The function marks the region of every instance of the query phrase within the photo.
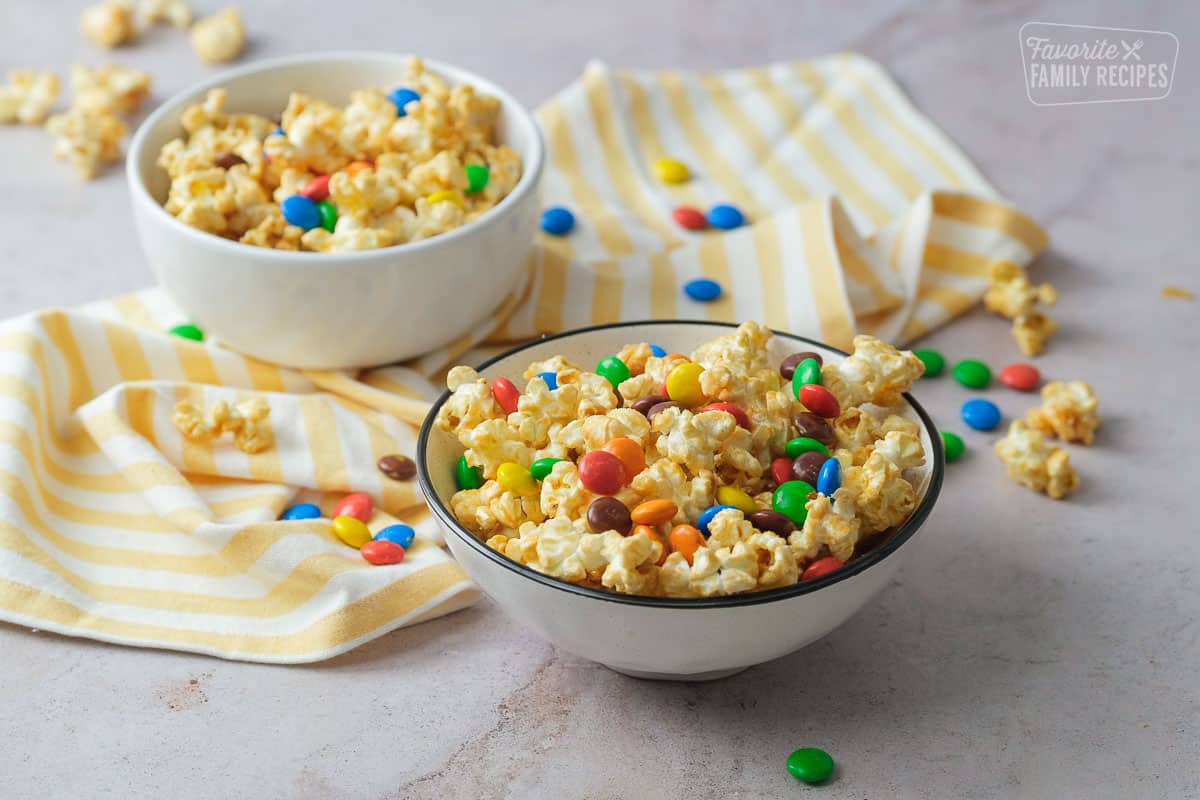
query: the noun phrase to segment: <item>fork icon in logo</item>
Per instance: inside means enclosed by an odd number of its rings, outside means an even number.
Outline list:
[[[1132,56],[1138,61],[1142,60],[1141,56],[1137,51],[1141,49],[1144,44],[1143,40],[1139,38],[1131,45],[1124,40],[1120,40],[1121,45],[1126,49],[1121,61],[1126,61]]]

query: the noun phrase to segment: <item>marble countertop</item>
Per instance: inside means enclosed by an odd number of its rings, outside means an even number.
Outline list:
[[[1192,483],[1199,470],[1198,304],[1159,296],[1167,283],[1197,289],[1195,200],[1200,171],[1200,76],[1187,66],[1200,30],[1200,5],[1162,2],[814,3],[762,0],[490,3],[442,0],[431,8],[378,0],[317,4],[259,0],[243,4],[252,41],[247,59],[330,47],[413,50],[488,74],[533,105],[576,76],[588,58],[644,67],[720,68],[855,49],[881,62],[1007,196],[1048,227],[1054,247],[1034,268],[1059,288],[1061,332],[1039,364],[1045,375],[1094,383],[1106,418],[1095,447],[1070,449],[1084,486],[1074,498],[1057,504],[1004,480],[984,434],[968,435],[969,455],[949,470],[943,497],[896,581],[862,613],[822,642],[718,684],[639,683],[557,650],[508,621],[491,603],[390,635],[323,665],[283,668],[110,646],[0,625],[0,772],[6,797],[295,798],[776,798],[811,794],[827,798],[1200,797],[1200,548]],[[0,151],[1,316],[126,292],[152,282],[131,228],[120,170],[86,186],[50,157],[47,137],[36,129],[4,129]],[[1016,30],[1031,19],[1172,31],[1181,39],[1180,73],[1170,97],[1159,102],[1035,108],[1025,96]],[[15,1],[0,10],[0,66],[58,67],[103,58],[75,33],[79,3]],[[209,74],[176,31],[163,28],[118,59],[152,70],[158,100]],[[1002,364],[1018,358],[1003,321],[977,312],[928,338],[929,346]],[[822,789],[804,789],[782,767],[788,752],[803,744],[823,747],[840,762],[836,778]],[[921,386],[921,398],[938,419],[953,421],[962,392],[944,379]],[[1020,415],[1031,401],[1014,393],[993,392],[1007,416]]]

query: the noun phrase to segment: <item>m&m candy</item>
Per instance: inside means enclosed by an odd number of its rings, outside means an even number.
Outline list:
[[[537,481],[528,469],[514,462],[506,462],[499,465],[496,479],[501,489],[522,496],[529,496],[536,495],[540,490]]]
[[[987,431],[995,429],[1001,421],[1001,412],[995,404],[988,400],[980,398],[975,398],[964,403],[961,409],[961,417],[968,426],[976,430]]]
[[[947,462],[957,461],[965,453],[965,445],[961,437],[951,432],[941,431],[940,436],[942,441],[945,458]]]
[[[740,427],[750,430],[751,424],[746,412],[737,406],[726,402],[719,402],[705,405],[700,409],[701,413],[712,411],[721,411],[729,414],[734,417]]]
[[[498,377],[492,380],[492,395],[506,415],[517,411],[520,393],[516,386],[509,379],[502,377]]]
[[[722,293],[722,289],[719,283],[713,280],[705,278],[698,278],[685,283],[684,290],[688,297],[699,302],[710,302],[719,298]]]
[[[620,458],[604,450],[594,450],[583,455],[576,464],[580,482],[587,490],[600,495],[613,495],[620,491],[627,481],[626,469]]]
[[[785,446],[785,451],[788,457],[795,458],[803,453],[816,451],[827,456],[831,454],[829,450],[823,443],[813,438],[804,436],[794,438],[788,441]]]
[[[737,228],[744,224],[745,218],[741,211],[732,205],[724,204],[719,204],[711,207],[708,211],[706,217],[708,223],[711,227],[728,230]]]
[[[490,176],[488,167],[481,164],[467,164],[464,169],[468,185],[466,191],[469,194],[477,193],[486,187]]]
[[[986,387],[991,380],[991,369],[981,361],[974,359],[966,359],[956,363],[952,369],[952,376],[964,387],[977,389]]]
[[[631,373],[628,367],[625,363],[615,356],[609,356],[599,361],[596,366],[595,373],[607,379],[611,385],[615,388],[620,384],[631,377]]]
[[[413,528],[407,525],[398,523],[383,528],[374,535],[373,539],[377,541],[387,540],[394,543],[407,550],[412,544],[415,538],[415,532]]]
[[[726,504],[717,504],[709,507],[702,512],[697,521],[697,526],[702,533],[706,537],[710,535],[709,526],[717,514],[724,510],[730,509],[737,510],[735,506]]]
[[[802,527],[807,517],[807,510],[806,506],[808,495],[815,491],[814,487],[807,482],[796,480],[790,480],[779,485],[772,494],[772,509],[786,516],[798,527]]]
[[[797,393],[797,397],[807,410],[827,419],[837,418],[840,414],[840,405],[832,393],[819,384],[808,384],[801,387]]]
[[[401,563],[405,556],[405,549],[394,542],[386,540],[372,540],[362,544],[359,549],[364,560],[374,565],[387,565]]]
[[[557,389],[557,375],[553,372],[546,371],[544,372],[537,373],[536,377],[541,378],[548,388],[552,391]]]
[[[321,214],[315,202],[307,197],[297,194],[285,198],[280,205],[281,212],[286,222],[307,231],[321,225]]]
[[[787,759],[786,766],[789,773],[799,780],[806,783],[819,783],[829,778],[834,768],[834,762],[831,756],[824,751],[817,748],[801,748],[790,754]]]
[[[456,463],[455,474],[456,485],[459,490],[479,489],[483,483],[482,471],[479,467],[470,465],[467,461],[464,453],[459,458]]]
[[[530,468],[530,473],[535,479],[540,481],[545,479],[551,472],[555,464],[563,460],[563,459],[552,457],[544,457],[533,462]]]
[[[683,524],[673,527],[668,535],[668,543],[672,552],[679,552],[690,566],[693,562],[694,556],[697,550],[705,544],[704,536],[695,526]]]
[[[758,505],[752,496],[744,491],[732,486],[722,486],[717,489],[716,498],[718,504],[736,508],[749,515],[758,509]]]
[[[347,545],[358,549],[372,538],[370,532],[365,523],[353,517],[345,516],[336,516],[332,522],[332,527],[335,534]]]
[[[201,329],[193,324],[188,323],[179,325],[174,327],[169,330],[170,334],[178,337],[195,341],[203,341],[204,335]]]
[[[667,394],[670,400],[687,407],[699,405],[704,399],[704,394],[700,382],[700,376],[704,370],[701,365],[693,362],[684,362],[674,367],[668,374],[666,381]]]
[[[817,477],[816,488],[818,492],[824,495],[831,495],[840,487],[841,481],[841,465],[837,458],[831,457],[824,462],[821,467]]]
[[[323,200],[328,196],[330,175],[318,175],[306,183],[299,193],[301,195],[315,202]]]
[[[940,352],[930,349],[919,349],[912,352],[923,364],[925,369],[922,377],[934,377],[939,375],[943,372],[945,364],[944,358]]]
[[[301,503],[292,506],[284,510],[278,519],[283,520],[300,520],[321,518],[322,514],[318,506],[311,503]]]
[[[388,97],[396,107],[398,116],[402,117],[407,116],[406,106],[410,103],[421,100],[418,92],[406,87],[398,87],[389,92]]]
[[[1036,390],[1041,382],[1040,372],[1032,365],[1024,363],[1015,363],[1005,366],[998,374],[998,379],[1004,385],[1015,390],[1028,392]]]
[[[686,229],[691,230],[705,230],[708,226],[708,222],[704,214],[699,210],[689,206],[682,206],[675,208],[672,212],[672,217],[677,224]]]
[[[672,158],[659,158],[654,161],[652,167],[655,174],[661,182],[674,184],[686,182],[690,177],[690,171],[686,164]]]
[[[347,516],[357,519],[365,523],[369,520],[373,509],[373,502],[368,494],[360,492],[356,492],[347,495],[334,506],[331,517]]]
[[[663,358],[667,354],[665,349],[658,345],[654,344],[650,344],[649,346],[651,353],[651,355],[657,358]]]
[[[801,580],[805,581],[815,579],[831,573],[843,567],[845,562],[837,558],[831,556],[816,560],[805,568],[801,575]]]
[[[560,207],[551,207],[544,210],[541,217],[541,230],[549,235],[564,236],[572,230],[575,224],[574,215],[567,209]]]

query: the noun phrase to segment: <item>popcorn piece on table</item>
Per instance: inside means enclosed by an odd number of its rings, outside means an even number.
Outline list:
[[[115,115],[105,113],[95,114],[75,109],[51,117],[46,124],[46,129],[57,138],[53,150],[55,157],[69,162],[83,178],[89,180],[95,177],[103,165],[117,160],[120,156],[120,140],[128,132],[125,123]]]
[[[40,73],[30,69],[18,69],[8,72],[8,84],[0,87],[0,123],[40,124],[44,122],[59,94],[59,82],[57,76],[52,73]]]
[[[233,436],[235,445],[248,455],[264,451],[274,443],[274,437],[269,421],[269,405],[261,398],[256,397],[234,406],[223,400],[216,401],[210,405],[207,414],[203,414],[196,405],[188,401],[181,401],[175,405],[173,421],[177,429],[186,437],[197,440],[209,440],[230,432]]]
[[[149,74],[140,70],[115,64],[108,64],[94,69],[75,64],[71,69],[70,76],[73,94],[71,108],[94,114],[127,114],[136,111],[148,95],[151,87],[151,78]]]
[[[105,0],[99,4],[86,8],[82,13],[80,19],[80,30],[85,37],[98,46],[108,49],[114,48],[134,40],[138,34],[129,0]]]
[[[887,407],[899,403],[901,393],[908,391],[924,371],[924,363],[910,351],[902,351],[872,336],[860,335],[853,338],[854,351],[840,363],[827,363],[822,366],[821,382],[838,400],[843,410],[866,403]]]
[[[182,30],[186,30],[192,22],[192,13],[187,0],[140,0],[137,9],[140,20],[145,24],[168,23]]]
[[[1012,423],[1006,436],[995,443],[994,449],[998,457],[1005,465],[1009,478],[1029,488],[1046,494],[1053,499],[1061,499],[1079,486],[1079,477],[1069,463],[1069,455],[1060,448],[1047,445],[1041,433],[1019,419]]]
[[[1050,382],[1041,389],[1042,405],[1028,410],[1025,415],[1029,425],[1044,435],[1060,438],[1064,441],[1082,443],[1086,445],[1092,444],[1095,430],[1099,427],[1101,419],[1098,413],[1098,401],[1091,386],[1083,381]]]
[[[190,36],[193,49],[202,60],[209,63],[221,63],[236,59],[244,48],[245,38],[244,28],[240,14],[235,7],[228,7],[211,16],[200,19],[192,28]]]
[[[1046,341],[1058,331],[1057,322],[1043,313],[1034,311],[1020,316],[1014,319],[1012,329],[1012,334],[1022,352],[1028,356],[1038,356],[1044,351]]]
[[[984,305],[990,311],[1013,320],[1012,333],[1023,353],[1032,357],[1041,353],[1047,340],[1057,331],[1057,324],[1048,316],[1036,309],[1037,303],[1050,307],[1057,302],[1057,292],[1048,282],[1035,287],[1028,279],[1024,269],[1010,262],[997,262],[991,268],[989,274],[989,286],[984,295]]]

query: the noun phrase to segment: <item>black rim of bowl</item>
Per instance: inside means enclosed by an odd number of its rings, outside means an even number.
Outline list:
[[[941,489],[945,463],[937,429],[923,407],[907,392],[903,396],[920,418],[933,444],[933,468],[928,488],[921,502],[908,519],[882,543],[829,575],[779,588],[708,598],[680,598],[631,595],[578,585],[543,574],[494,551],[459,524],[433,488],[427,464],[427,446],[436,416],[452,393],[446,389],[433,405],[420,430],[417,445],[418,480],[429,506],[444,526],[471,547],[499,566],[554,589],[602,601],[641,606],[688,609],[728,608],[776,601],[810,593],[852,577],[881,562],[911,538],[929,516]],[[523,351],[546,342],[601,330],[642,326],[695,325],[734,329],[737,324],[704,320],[646,320],[595,325],[541,337],[508,350],[479,364],[477,370],[482,370]],[[846,352],[809,338],[774,330],[774,334],[785,339],[827,349],[846,356]]]

